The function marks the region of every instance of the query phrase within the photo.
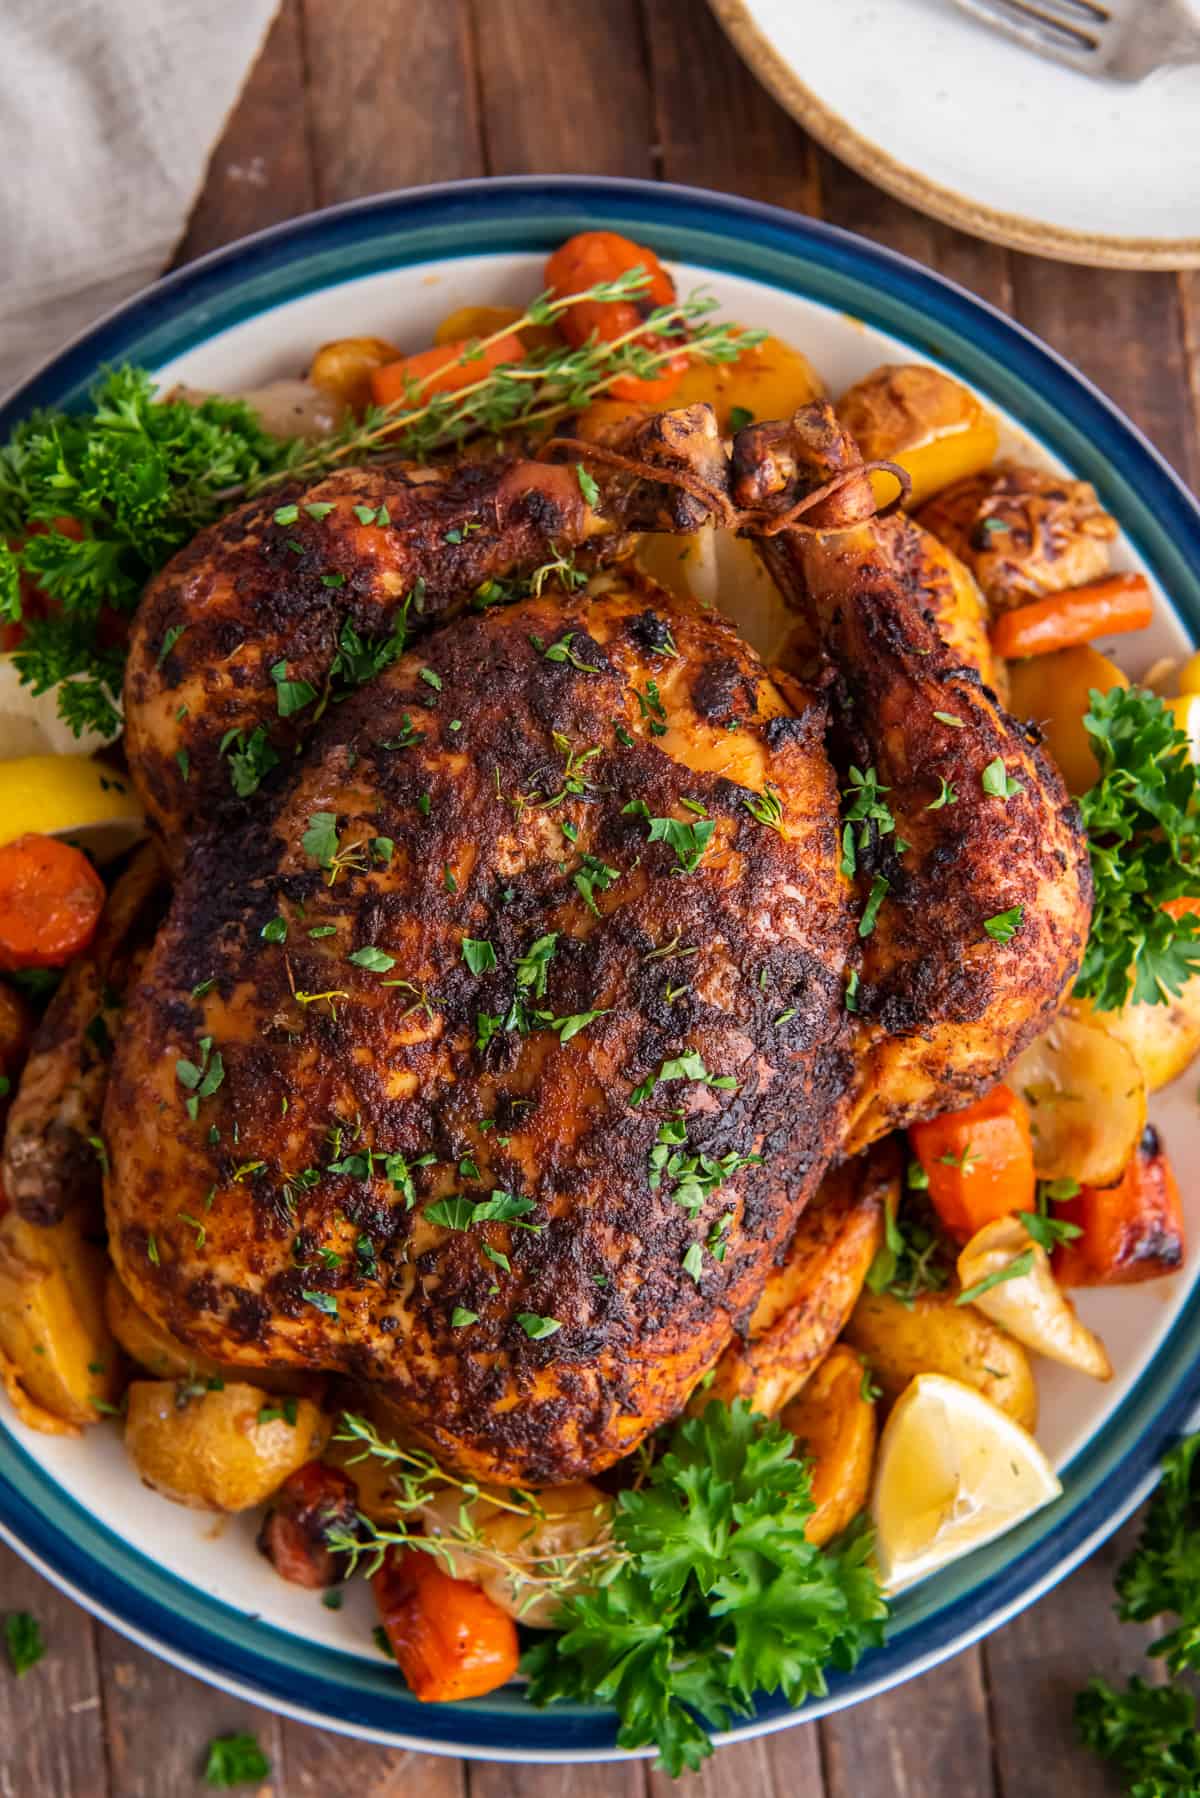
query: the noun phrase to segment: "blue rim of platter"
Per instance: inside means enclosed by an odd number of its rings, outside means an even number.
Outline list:
[[[1200,632],[1200,508],[1156,451],[1107,399],[1036,338],[970,294],[905,258],[833,227],[738,198],[663,184],[560,176],[446,184],[351,203],[257,234],[169,276],[86,331],[0,405],[0,440],[36,406],[79,407],[102,366],[131,360],[154,369],[246,319],[323,288],[415,263],[496,253],[545,252],[576,230],[603,226],[651,243],[660,254],[765,283],[865,321],[957,373],[1035,435],[1078,476],[1092,480],[1194,637]],[[463,1706],[416,1705],[389,1665],[306,1640],[226,1604],[167,1571],[100,1522],[0,1427],[0,1534],[47,1576],[113,1626],[205,1680],[307,1721],[424,1752],[531,1761],[604,1759],[617,1755],[614,1715],[604,1707],[564,1706],[534,1712],[515,1687]],[[1190,1423],[1200,1392],[1197,1364],[1200,1287],[1194,1287],[1156,1353],[1119,1407],[1062,1469],[1064,1494],[1025,1524],[900,1597],[887,1642],[849,1674],[830,1675],[828,1694],[794,1711],[780,1696],[760,1699],[753,1718],[717,1740],[736,1740],[851,1705],[933,1666],[1023,1609],[1087,1556],[1145,1496],[1162,1452]]]

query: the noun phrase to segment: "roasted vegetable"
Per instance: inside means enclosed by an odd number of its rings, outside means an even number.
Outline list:
[[[0,1222],[0,1349],[8,1393],[23,1420],[35,1428],[71,1435],[97,1421],[119,1395],[121,1370],[118,1349],[105,1320],[103,1300],[106,1260],[102,1249],[87,1238],[84,1214],[78,1210],[52,1228],[33,1227],[12,1210]]]
[[[162,870],[154,846],[145,845],[135,853],[109,893],[91,950],[68,968],[36,1031],[7,1123],[0,1179],[10,1203],[32,1223],[47,1224],[60,1220],[73,1205],[97,1199],[101,1186],[100,1121],[112,1042],[123,996],[135,976],[166,901]]]
[[[971,1238],[958,1258],[957,1272],[964,1294],[970,1294],[970,1302],[1032,1351],[1103,1381],[1111,1379],[1113,1370],[1103,1343],[1081,1320],[1055,1280],[1045,1248],[1032,1239],[1023,1222],[1013,1216],[988,1222]]]
[[[311,1460],[287,1477],[277,1492],[259,1530],[257,1546],[284,1580],[310,1588],[330,1587],[342,1577],[346,1559],[329,1548],[327,1539],[332,1528],[353,1533],[357,1523],[357,1491],[353,1481],[342,1471],[321,1460]]]
[[[856,1301],[883,1236],[884,1200],[898,1184],[897,1160],[890,1144],[869,1155],[832,1169],[798,1223],[785,1263],[770,1278],[750,1321],[748,1341],[732,1343],[718,1361],[711,1380],[696,1392],[690,1409],[700,1413],[713,1398],[728,1403],[744,1397],[758,1413],[772,1416],[797,1392],[830,1351]]]
[[[995,457],[998,437],[995,419],[968,389],[941,371],[926,365],[884,365],[851,386],[835,407],[838,418],[856,440],[865,460],[892,460],[904,467],[913,481],[906,504],[915,509],[946,486],[985,470]],[[877,499],[884,503],[895,495],[895,483],[884,472],[871,476]]]
[[[910,1126],[909,1139],[923,1171],[930,1200],[946,1230],[961,1241],[973,1236],[987,1222],[1033,1206],[1035,1196],[1034,1152],[1027,1106],[1012,1088],[1002,1083],[966,1108]]]
[[[1046,750],[1057,765],[1071,794],[1080,795],[1095,784],[1101,774],[1090,737],[1082,720],[1089,709],[1091,690],[1107,692],[1116,687],[1129,688],[1129,678],[1109,659],[1090,647],[1083,646],[1008,664],[1009,708],[1015,717],[1032,722],[1040,730]]]
[[[425,1550],[391,1548],[371,1583],[391,1650],[414,1696],[424,1702],[451,1702],[477,1697],[506,1683],[516,1673],[519,1652],[515,1623],[479,1586],[450,1577]]]
[[[771,335],[762,342],[744,350],[736,360],[721,364],[689,363],[672,396],[672,405],[682,406],[704,401],[713,406],[722,435],[728,435],[752,421],[789,418],[798,408],[825,396],[825,386],[805,356],[798,350]]]
[[[1102,1185],[1118,1178],[1135,1150],[1146,1122],[1146,1085],[1137,1060],[1127,1045],[1091,1016],[1083,1016],[1070,1004],[1041,1036],[1020,1055],[1009,1070],[1009,1082],[1022,1096],[1029,1109],[1037,1175],[1044,1179],[1072,1179],[1082,1184]]]
[[[805,1527],[807,1539],[820,1547],[846,1529],[867,1503],[876,1439],[875,1403],[868,1395],[871,1372],[851,1348],[836,1344],[801,1392],[785,1409],[779,1421],[797,1438],[798,1450],[810,1460],[812,1495],[816,1508]]]
[[[266,1389],[238,1380],[211,1387],[198,1379],[182,1381],[134,1381],[129,1387],[124,1443],[141,1477],[163,1495],[188,1506],[227,1512],[241,1511],[265,1501],[297,1469],[321,1453],[329,1432],[329,1422],[308,1398],[288,1402],[288,1411],[294,1403],[294,1422]]]
[[[1101,1013],[1098,1021],[1129,1048],[1140,1066],[1149,1093],[1155,1092],[1182,1074],[1200,1049],[1200,972],[1187,978],[1178,993],[1168,993],[1160,1003],[1130,1000],[1120,1009]],[[1200,911],[1200,899],[1169,901],[1163,909],[1177,916]],[[1074,1009],[1085,1019],[1093,1014],[1091,1001],[1074,1001]]]
[[[1022,1346],[970,1304],[960,1305],[950,1293],[922,1294],[907,1304],[890,1296],[866,1291],[861,1295],[844,1332],[845,1340],[862,1354],[885,1398],[893,1402],[918,1373],[938,1373],[973,1386],[1030,1431],[1037,1421],[1037,1392],[1029,1360]]]
[[[411,410],[415,411],[434,395],[454,393],[473,385],[498,366],[522,361],[527,351],[516,334],[505,334],[492,341],[477,346],[466,339],[430,348],[374,369],[368,374],[371,397],[376,406],[387,407],[411,399]]]
[[[0,846],[0,970],[8,971],[28,967],[60,967],[82,952],[94,935],[106,895],[103,882],[84,852],[58,838],[30,833]]]
[[[1077,1226],[1081,1234],[1056,1246],[1053,1261],[1054,1274],[1062,1285],[1072,1287],[1136,1283],[1179,1271],[1185,1254],[1183,1211],[1178,1182],[1154,1126],[1148,1126],[1121,1177],[1109,1186],[1083,1186],[1076,1196],[1055,1206],[1055,1216]]]
[[[544,1491],[537,1496],[534,1513],[491,1502],[487,1490],[466,1508],[460,1490],[448,1488],[421,1509],[425,1532],[444,1541],[446,1553],[438,1559],[456,1579],[474,1582],[505,1612],[528,1627],[551,1627],[564,1595],[589,1587],[597,1563],[592,1557],[609,1538],[614,1507],[612,1497],[589,1482],[576,1482]],[[462,1542],[464,1516],[469,1518],[470,1541]],[[577,1569],[576,1577],[566,1577],[572,1563]]]
[[[1029,466],[1003,463],[946,488],[920,511],[920,522],[948,545],[971,569],[995,615],[1051,594],[1097,580],[1108,572],[1109,545],[1118,532],[1114,519],[1102,509],[1092,486]]]
[[[639,293],[627,299],[578,301],[560,314],[557,327],[568,343],[578,349],[594,339],[604,344],[632,336],[653,349],[662,349],[661,339],[635,337],[647,309],[672,305],[676,298],[675,284],[652,250],[611,231],[588,231],[570,238],[549,257],[545,270],[546,287],[556,298],[580,292],[640,269],[649,280]],[[674,394],[686,365],[686,356],[676,355],[655,372],[645,376],[627,375],[612,383],[610,391],[615,399],[658,406]]]
[[[1144,575],[1122,573],[1055,594],[1003,613],[992,631],[992,643],[997,654],[1004,657],[1031,657],[1090,643],[1098,637],[1133,632],[1147,627],[1154,609],[1149,583]]]
[[[359,414],[371,401],[371,376],[376,369],[401,359],[402,351],[384,339],[366,336],[335,340],[320,347],[314,357],[307,378],[312,385],[330,394],[343,405]]]

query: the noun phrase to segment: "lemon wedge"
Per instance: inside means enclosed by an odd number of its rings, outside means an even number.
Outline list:
[[[0,762],[0,846],[28,832],[67,837],[103,861],[118,855],[144,834],[144,818],[129,779],[84,755],[36,755]]]
[[[1037,1443],[1025,1429],[975,1389],[941,1374],[916,1375],[894,1406],[881,1437],[871,1507],[876,1533],[876,1555],[885,1592],[893,1593],[997,1537],[1061,1494],[1061,1484]]]

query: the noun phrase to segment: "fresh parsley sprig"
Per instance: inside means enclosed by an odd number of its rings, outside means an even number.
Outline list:
[[[1129,999],[1165,1004],[1200,967],[1200,918],[1187,913],[1177,918],[1162,908],[1172,900],[1200,895],[1200,772],[1190,758],[1188,741],[1160,697],[1137,687],[1090,693],[1090,708],[1084,719],[1101,772],[1100,779],[1081,799],[1081,811],[1088,838],[1095,895],[1091,927],[1075,991],[1102,1011],[1121,1008]]]
[[[813,1508],[808,1467],[795,1456],[796,1441],[777,1422],[764,1420],[739,1400],[731,1407],[711,1402],[702,1416],[679,1422],[642,1488],[621,1492],[613,1528],[615,1547],[627,1557],[604,1579],[563,1599],[560,1612],[561,1634],[535,1646],[524,1658],[531,1701],[540,1706],[558,1700],[611,1703],[619,1714],[618,1742],[627,1749],[656,1744],[662,1766],[673,1775],[697,1767],[713,1751],[709,1731],[750,1712],[756,1691],[782,1691],[790,1705],[824,1692],[826,1667],[852,1668],[866,1648],[880,1641],[886,1611],[870,1561],[870,1532],[859,1524],[824,1551],[810,1544],[803,1531]]]

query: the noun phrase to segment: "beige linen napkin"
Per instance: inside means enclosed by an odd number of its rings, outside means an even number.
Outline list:
[[[209,155],[260,47],[278,0],[2,0],[0,21],[0,395],[93,320],[155,277],[170,257],[204,177]]]

